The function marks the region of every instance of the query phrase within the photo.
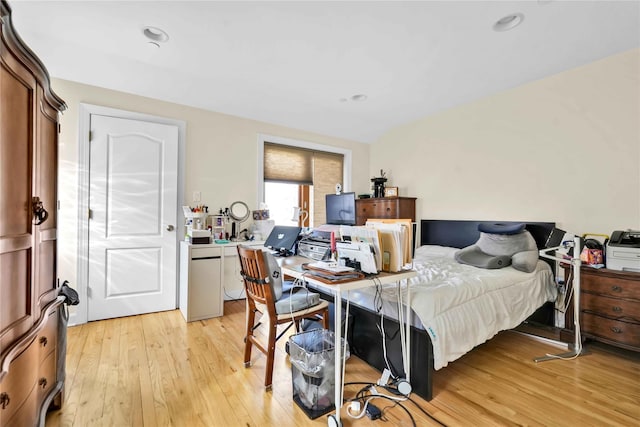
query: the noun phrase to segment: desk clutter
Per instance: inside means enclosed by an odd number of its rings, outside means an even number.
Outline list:
[[[220,208],[218,213],[210,213],[208,205],[197,205],[194,207],[186,206],[182,206],[185,223],[185,241],[195,244],[208,244],[213,242],[218,243],[221,241],[251,241],[248,228],[242,228],[242,223],[246,221],[250,215],[249,207],[243,201],[235,201],[227,208]],[[266,214],[268,217],[268,210]]]
[[[318,262],[303,264],[302,267],[305,271],[305,275],[310,276],[324,283],[333,284],[343,283],[355,280],[359,280],[365,278],[365,274],[351,267],[337,265],[337,263],[322,261],[318,261]]]
[[[387,272],[399,272],[412,262],[412,253],[413,229],[410,219],[369,219],[364,226],[350,226],[346,225],[318,227],[310,236],[301,240],[298,245],[298,254],[318,261],[323,260],[333,260],[340,266],[350,267],[365,274],[376,274],[382,271]],[[321,268],[322,264],[315,262],[309,270]]]

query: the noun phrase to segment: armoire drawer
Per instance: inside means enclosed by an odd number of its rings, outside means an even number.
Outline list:
[[[38,374],[38,378],[36,386],[39,394],[38,399],[39,404],[47,396],[54,386],[56,382],[56,352],[51,352],[44,360],[41,364]]]
[[[56,347],[58,332],[58,311],[56,310],[49,315],[43,328],[41,329],[36,338],[37,344],[40,350],[40,355],[39,360],[41,361],[51,353]]]
[[[34,384],[31,382],[31,389],[20,406],[16,405],[13,412],[10,417],[8,413],[6,416],[0,411],[0,426],[7,427],[23,427],[37,426],[38,408],[39,403],[35,397],[37,391]]]
[[[3,420],[9,420],[27,398],[32,390],[37,378],[38,372],[37,366],[39,366],[39,351],[35,338],[22,353],[10,362],[8,371],[6,375],[0,383],[0,418]]]
[[[611,341],[638,348],[640,349],[640,324],[610,319],[592,314],[582,312],[581,317],[582,329],[585,335],[594,335]]]
[[[631,301],[627,300],[596,295],[586,293],[582,293],[581,302],[582,310],[594,314],[601,315],[619,320],[634,322],[640,323],[640,302]]]

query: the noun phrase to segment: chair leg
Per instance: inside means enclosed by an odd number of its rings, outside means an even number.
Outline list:
[[[277,326],[274,320],[270,319],[267,350],[266,370],[265,377],[265,388],[270,391],[272,384],[273,369],[276,340],[276,328]]]
[[[329,312],[327,308],[323,313],[322,316],[322,321],[324,329],[329,329],[330,325]],[[338,329],[341,327],[338,325],[336,325],[336,329]]]
[[[251,363],[251,355],[253,342],[252,340],[254,327],[255,317],[255,310],[251,307],[247,307],[247,320],[245,341],[244,362],[244,366],[249,367]]]

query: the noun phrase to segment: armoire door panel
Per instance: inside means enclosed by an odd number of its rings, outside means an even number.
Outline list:
[[[43,207],[48,213],[48,219],[36,228],[40,231],[51,229],[55,229],[57,221],[57,195],[56,180],[58,165],[58,149],[57,145],[58,137],[57,113],[47,104],[43,102],[43,90],[38,86],[38,108],[37,112],[36,123],[38,137],[36,143],[36,167],[35,171],[36,179],[36,183],[33,194],[38,197],[42,202]]]
[[[11,304],[4,305],[0,311],[0,355],[18,337],[24,334],[34,324],[33,308],[32,304],[31,269],[32,256],[30,248],[28,249],[0,254],[0,301],[11,301]]]
[[[31,201],[33,162],[32,144],[33,134],[31,129],[33,117],[33,89],[27,86],[3,65],[0,69],[0,137],[0,195],[0,238],[9,238],[17,235],[31,233]]]
[[[35,295],[38,306],[36,313],[49,302],[56,298],[56,280],[57,276],[56,265],[57,190],[56,181],[58,162],[57,133],[58,135],[57,112],[43,101],[43,90],[39,85],[37,89],[38,105],[36,116],[36,130],[37,136],[35,150],[35,185],[32,193],[38,197],[47,213],[47,219],[40,224],[34,226],[35,232],[34,236],[37,243],[38,252],[35,269]]]

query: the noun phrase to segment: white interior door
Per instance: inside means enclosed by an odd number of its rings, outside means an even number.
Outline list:
[[[88,321],[167,310],[176,309],[177,194],[178,126],[91,114],[90,120],[89,229]]]

